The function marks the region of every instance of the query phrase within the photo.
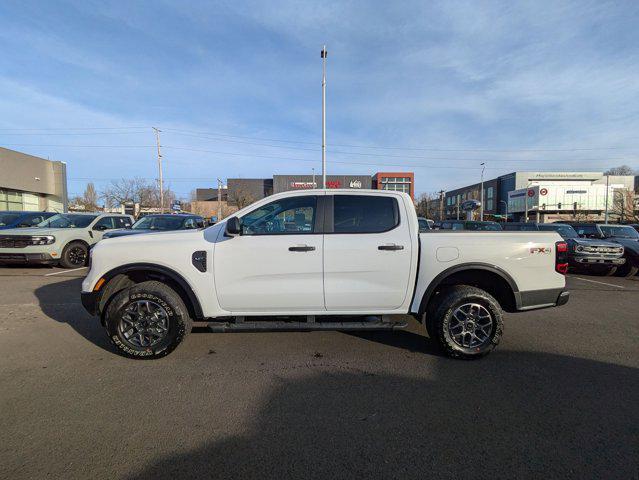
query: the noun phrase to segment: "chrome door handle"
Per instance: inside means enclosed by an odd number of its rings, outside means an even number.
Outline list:
[[[378,246],[378,250],[391,251],[403,250],[404,246],[403,245],[389,244],[387,245],[382,245]]]
[[[312,246],[305,245],[302,245],[298,246],[292,246],[288,248],[289,251],[296,252],[301,252],[314,251],[316,247]]]

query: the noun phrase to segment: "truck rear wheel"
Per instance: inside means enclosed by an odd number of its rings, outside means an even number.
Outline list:
[[[147,359],[153,359],[168,355],[181,343],[191,330],[192,321],[182,300],[176,292],[165,284],[155,281],[147,281],[135,285],[118,293],[109,304],[105,314],[105,321],[108,334],[111,340],[121,354],[130,358]]]
[[[457,285],[446,289],[433,299],[434,303],[426,314],[425,322],[430,338],[435,341],[445,354],[451,357],[469,359],[479,358],[488,354],[497,346],[501,338],[503,329],[503,314],[499,303],[489,294],[485,291],[475,287],[464,285]]]

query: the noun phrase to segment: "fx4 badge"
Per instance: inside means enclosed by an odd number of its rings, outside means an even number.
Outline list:
[[[530,253],[533,254],[550,254],[552,250],[550,247],[531,247],[530,249]]]

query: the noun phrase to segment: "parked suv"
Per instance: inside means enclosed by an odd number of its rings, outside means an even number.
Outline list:
[[[624,249],[625,264],[617,269],[617,275],[622,276],[631,277],[636,275],[639,270],[639,233],[632,226],[572,222],[570,223],[577,232],[581,238],[585,238],[604,239],[622,245]]]
[[[0,214],[0,230],[16,228],[21,228],[34,227],[46,219],[56,214],[55,212],[7,211],[2,211]]]
[[[441,221],[440,230],[460,230],[483,231],[498,231],[502,230],[500,223],[489,221],[473,221],[451,220]]]
[[[57,214],[45,220],[33,228],[19,228],[4,230],[0,233],[0,263],[24,263],[57,264],[65,268],[75,268],[85,266],[89,257],[89,249],[102,238],[104,232],[113,229],[130,227],[133,223],[133,219],[130,215],[90,213],[68,213]]]
[[[561,235],[568,245],[568,259],[570,268],[576,270],[584,270],[594,274],[602,274],[613,275],[617,269],[625,263],[624,254],[624,247],[616,243],[598,239],[591,239],[581,238],[572,226],[565,224],[549,224],[529,222],[504,223],[503,228],[507,231],[555,231]]]
[[[103,237],[104,239],[123,236],[156,232],[204,228],[204,220],[201,216],[188,214],[161,214],[157,215],[147,215],[139,219],[131,228],[119,229],[105,233]]]

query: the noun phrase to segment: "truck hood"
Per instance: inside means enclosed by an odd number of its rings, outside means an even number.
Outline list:
[[[13,235],[36,236],[53,235],[61,230],[71,230],[69,229],[44,228],[32,227],[27,228],[15,228],[5,229],[1,231],[0,235]]]
[[[203,235],[203,230],[185,230],[163,231],[145,230],[135,231],[127,229],[121,229],[123,230],[111,231],[116,234],[103,239],[100,243],[105,242],[116,242],[120,245],[124,243],[137,244],[152,242],[165,242],[169,244],[185,240],[193,239],[194,237]]]
[[[151,233],[161,233],[156,230],[146,229],[118,229],[109,231],[104,234],[103,238],[113,238],[117,237],[133,235]]]
[[[576,245],[589,246],[617,247],[619,244],[605,240],[596,239],[578,238],[573,238],[568,240]]]
[[[610,240],[615,243],[622,245],[627,251],[631,251],[635,254],[639,254],[639,241],[635,239],[630,238],[616,237],[611,237]]]

